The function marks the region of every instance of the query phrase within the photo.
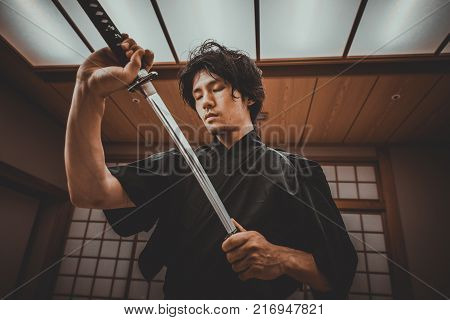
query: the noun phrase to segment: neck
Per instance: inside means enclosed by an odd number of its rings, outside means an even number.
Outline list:
[[[220,142],[228,149],[230,149],[233,145],[235,143],[241,139],[244,136],[254,129],[253,125],[248,125],[250,126],[243,126],[236,130],[228,131],[217,134],[217,137]]]

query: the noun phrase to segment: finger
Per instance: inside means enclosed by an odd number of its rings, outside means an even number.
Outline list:
[[[141,49],[135,52],[134,52],[130,59],[130,60],[126,65],[123,70],[124,70],[125,78],[127,82],[131,82],[136,76],[141,67],[141,60],[144,54],[144,51],[145,50]]]
[[[147,49],[145,51],[144,60],[146,68],[146,69],[148,72],[151,68],[153,64],[154,60],[154,53],[151,51]]]
[[[239,247],[248,241],[248,240],[251,236],[251,233],[247,232],[240,232],[242,233],[237,233],[231,236],[226,240],[222,243],[222,250],[227,253],[228,252],[235,249],[235,248]]]
[[[129,49],[133,46],[136,45],[136,41],[134,39],[130,38],[127,38],[121,42],[121,46],[124,50],[128,50]]]
[[[231,221],[232,219],[233,224],[237,227],[240,232],[243,232],[248,231],[246,229],[239,224],[236,220],[232,218]]]
[[[249,251],[245,250],[244,245],[230,251],[226,254],[227,261],[232,264],[237,262],[238,261],[243,259],[247,256],[248,252]]]
[[[142,47],[141,47],[136,44],[135,44],[131,46],[129,50],[125,53],[127,57],[127,58],[131,58],[131,57],[135,51],[136,52],[138,50],[143,50]]]
[[[249,268],[251,264],[249,260],[250,259],[244,259],[232,264],[232,268],[234,272],[239,273],[243,272],[244,271]]]

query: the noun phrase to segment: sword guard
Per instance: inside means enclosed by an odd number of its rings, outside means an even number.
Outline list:
[[[130,92],[134,92],[137,89],[143,84],[147,82],[155,79],[158,75],[158,73],[154,71],[150,72],[149,73],[145,72],[147,74],[142,76],[138,74],[137,78],[134,80],[132,84],[128,87],[128,91]],[[138,73],[141,73],[142,69],[141,71]]]

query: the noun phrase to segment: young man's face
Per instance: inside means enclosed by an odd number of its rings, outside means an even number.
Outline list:
[[[226,83],[222,78],[214,74],[210,75],[207,71],[202,70],[196,74],[193,80],[193,96],[195,100],[196,111],[204,123],[208,131],[212,134],[218,134],[230,131],[235,131],[247,126],[251,125],[250,113],[248,107],[252,102],[247,99],[242,99],[240,93],[235,90],[234,96],[238,98],[233,98],[233,94],[230,84]]]

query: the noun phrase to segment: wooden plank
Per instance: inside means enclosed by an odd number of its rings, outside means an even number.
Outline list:
[[[376,80],[376,76],[357,76],[342,76],[335,78],[330,76],[319,78],[310,113],[308,123],[312,128],[309,136],[308,143],[342,143],[346,135],[358,113],[369,94]]]
[[[414,108],[427,93],[439,76],[435,74],[411,74],[407,75],[381,75],[372,92],[345,139],[344,143],[374,143],[381,144],[386,143],[391,135]],[[392,97],[397,94],[401,95],[398,100],[393,100]]]
[[[426,144],[435,143],[439,144],[443,143],[447,145],[450,143],[450,109],[448,99],[447,102],[443,104],[424,121],[422,126],[417,129],[416,133],[415,141],[428,143]]]
[[[105,111],[102,123],[102,133],[106,136],[108,140],[117,141],[136,141],[137,137],[136,129],[129,121],[112,101],[108,98],[106,101]],[[66,100],[70,105],[75,84],[74,82],[55,82],[51,84]]]
[[[266,99],[263,105],[262,111],[268,113],[268,120],[262,123],[261,128],[261,134],[263,141],[271,145],[288,144],[297,144],[300,140],[313,94],[316,77],[275,77],[273,78],[264,78],[264,84],[266,91]]]
[[[421,101],[417,107],[395,132],[389,140],[389,142],[393,142],[397,143],[404,142],[413,142],[421,139],[422,135],[427,135],[426,132],[432,128],[440,127],[438,124],[433,124],[433,118],[439,121],[440,117],[433,116],[439,109],[450,105],[450,75],[448,74],[440,78],[433,88],[432,88],[427,96]]]

